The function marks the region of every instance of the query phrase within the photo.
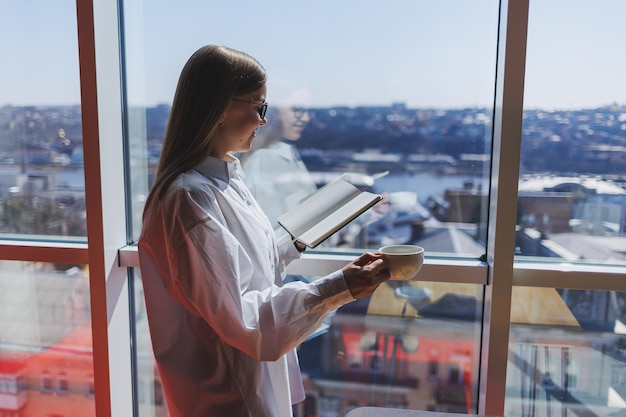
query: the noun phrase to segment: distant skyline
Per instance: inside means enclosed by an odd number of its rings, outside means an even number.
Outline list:
[[[434,108],[491,107],[493,98],[498,5],[497,0],[391,0],[383,3],[373,0],[349,1],[321,0],[314,4],[277,0],[263,4],[247,0],[214,3],[201,0],[152,0],[146,4],[125,0],[128,95],[131,104],[170,104],[180,70],[191,53],[200,46],[209,43],[223,44],[251,53],[267,68],[269,77],[268,102],[281,101],[282,77],[285,73],[292,84],[305,85],[310,91],[309,106],[389,105],[395,102],[405,102],[409,107]],[[626,39],[626,27],[621,23],[626,13],[626,2],[621,0],[531,0],[525,97],[526,108],[590,108],[616,103],[626,105],[626,56],[622,53]],[[79,104],[79,83],[75,7],[74,1],[0,0],[0,46],[3,58],[0,64],[0,105],[54,105]]]

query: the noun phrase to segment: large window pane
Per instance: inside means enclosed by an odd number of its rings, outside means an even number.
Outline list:
[[[169,109],[180,70],[191,53],[205,43],[223,44],[246,51],[259,59],[268,70],[269,123],[256,141],[262,163],[254,163],[254,152],[240,157],[252,160],[245,164],[258,198],[271,219],[341,173],[351,173],[349,181],[383,194],[386,200],[325,244],[323,249],[376,248],[388,243],[416,243],[425,247],[428,253],[477,257],[484,253],[487,177],[490,148],[497,30],[498,0],[470,2],[319,2],[314,5],[280,1],[271,8],[259,8],[255,2],[200,4],[124,2],[126,69],[134,221],[134,234],[138,237],[140,214],[158,158]],[[295,149],[304,165],[299,173],[275,173],[267,155],[275,151],[272,141],[282,142],[282,149]],[[289,129],[272,135],[290,118]],[[248,16],[239,12],[245,6],[256,11]],[[373,175],[387,171],[387,176],[374,180]],[[278,194],[268,194],[274,187],[279,189]]]
[[[124,48],[130,165],[134,239],[139,237],[142,206],[152,182],[179,73],[188,57],[199,47],[212,42],[243,50],[258,58],[268,71],[268,126],[259,130],[253,152],[240,156],[259,201],[281,202],[280,210],[287,209],[320,186],[345,172],[355,185],[381,193],[386,199],[322,246],[320,251],[334,252],[377,247],[390,243],[414,243],[425,247],[427,256],[455,256],[476,258],[485,253],[486,219],[499,2],[495,0],[469,2],[447,1],[337,2],[325,1],[309,4],[281,1],[266,9],[255,3],[142,2],[124,1]],[[476,411],[480,327],[482,315],[482,286],[431,283],[398,285],[386,283],[373,297],[337,311],[317,334],[299,348],[309,397],[297,410],[298,416],[340,416],[354,406],[370,404],[461,412]],[[140,414],[149,416],[163,412],[162,398],[145,395],[159,384],[150,355],[145,313],[140,307],[136,316],[138,335],[138,397]],[[295,174],[275,175],[276,165],[254,163],[254,156],[272,151],[277,143],[305,168]],[[419,314],[410,302],[418,303],[420,288],[430,295]],[[263,194],[275,186],[283,191],[287,200]],[[263,206],[272,220],[277,208]],[[281,123],[290,127],[273,136]],[[256,10],[251,14],[241,14],[242,9]],[[143,304],[140,291],[135,302]]]
[[[353,407],[369,405],[466,413],[476,413],[482,312],[482,288],[476,285],[408,282],[390,282],[379,288],[373,296],[342,307],[325,322],[298,350],[307,395],[307,399],[295,407],[297,417],[322,416],[343,416]],[[140,417],[166,416],[165,402],[153,356],[139,271],[135,269],[135,315],[137,338],[137,400]]]
[[[90,315],[88,269],[82,265],[53,264],[3,261],[0,265],[0,354],[0,412],[10,416],[68,415],[95,416],[92,337]]]
[[[514,287],[513,295],[512,321],[509,344],[505,416],[594,415],[602,416],[623,414],[626,404],[624,400],[624,391],[626,372],[625,350],[626,293],[607,291],[569,290],[546,288],[528,288]]]
[[[3,62],[0,69],[0,236],[20,238],[26,236],[49,239],[85,239],[86,232],[82,140],[77,47],[77,33],[75,1],[52,2],[7,0],[3,2],[0,24]]]
[[[579,262],[626,263],[626,91],[623,80],[626,64],[616,53],[622,46],[626,31],[618,18],[625,10],[626,4],[619,1],[581,1],[548,0],[530,2],[528,49],[518,209],[517,253],[522,256],[536,256]]]

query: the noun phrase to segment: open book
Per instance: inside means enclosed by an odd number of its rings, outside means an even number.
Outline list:
[[[278,217],[278,223],[298,241],[311,248],[315,247],[382,199],[381,195],[359,190],[357,187],[342,179],[337,178],[320,189],[315,193],[287,212]]]

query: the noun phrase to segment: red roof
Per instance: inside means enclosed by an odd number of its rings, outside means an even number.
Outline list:
[[[88,322],[78,326],[69,334],[44,350],[31,356],[28,361],[29,367],[40,367],[55,366],[55,362],[59,366],[67,366],[69,360],[76,367],[87,369],[91,369],[93,361],[92,337],[91,324]]]
[[[25,368],[25,362],[23,361],[12,359],[5,359],[0,357],[0,375],[12,375],[17,374]]]

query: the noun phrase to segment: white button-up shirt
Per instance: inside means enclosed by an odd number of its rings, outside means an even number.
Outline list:
[[[353,300],[340,271],[310,283],[292,282],[281,286],[286,263],[299,255],[288,236],[278,242],[268,220],[243,183],[239,161],[234,158],[231,163],[208,157],[200,166],[181,175],[172,183],[154,215],[146,217],[138,246],[141,272],[153,349],[171,417],[248,416],[282,417],[291,415],[291,404],[305,399],[295,348],[318,328],[328,313]]]

